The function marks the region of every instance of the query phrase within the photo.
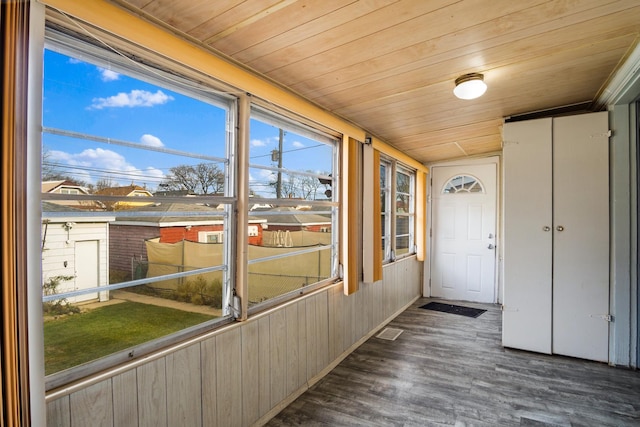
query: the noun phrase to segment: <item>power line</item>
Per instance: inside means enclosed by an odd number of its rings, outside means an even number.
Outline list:
[[[319,144],[307,147],[303,147],[289,150],[286,150],[282,151],[283,154],[288,153],[305,150],[320,147],[327,146],[324,144]],[[272,155],[273,154],[269,153],[268,154],[252,156],[250,156],[250,159],[256,158],[267,157],[271,157]]]

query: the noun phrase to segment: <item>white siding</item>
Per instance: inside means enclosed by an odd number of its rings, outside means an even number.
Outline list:
[[[47,225],[43,223],[41,236],[43,240],[42,259],[42,272],[44,281],[56,276],[76,276],[75,253],[75,241],[98,241],[98,276],[99,286],[104,286],[108,284],[108,222],[89,223],[73,222],[73,226],[68,231],[64,224],[69,221],[59,222],[50,221]],[[59,292],[81,289],[83,284],[75,279],[62,282],[59,288]],[[78,302],[98,298],[97,292],[83,296],[68,298],[68,302]],[[108,299],[108,292],[103,292],[101,296],[103,300]]]

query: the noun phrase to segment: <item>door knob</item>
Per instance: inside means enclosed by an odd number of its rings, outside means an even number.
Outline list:
[[[488,249],[493,249],[496,247],[492,244],[489,244],[488,247]]]
[[[543,231],[548,232],[552,229],[548,226],[544,226],[543,229]]]
[[[562,232],[564,229],[564,227],[560,225],[556,227],[556,230],[560,232]]]

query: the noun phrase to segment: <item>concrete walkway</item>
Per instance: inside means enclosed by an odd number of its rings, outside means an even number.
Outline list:
[[[163,298],[139,294],[122,290],[110,291],[110,300],[105,302],[95,302],[81,305],[82,309],[91,309],[101,307],[106,305],[115,304],[126,301],[134,302],[165,307],[190,312],[198,313],[218,317],[222,316],[222,310],[218,308],[214,308],[206,305],[197,305]]]

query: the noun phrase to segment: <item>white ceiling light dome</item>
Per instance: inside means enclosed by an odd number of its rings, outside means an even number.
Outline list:
[[[459,77],[455,81],[454,93],[457,98],[468,100],[478,98],[486,92],[487,86],[485,83],[483,74],[475,73],[470,73]]]

